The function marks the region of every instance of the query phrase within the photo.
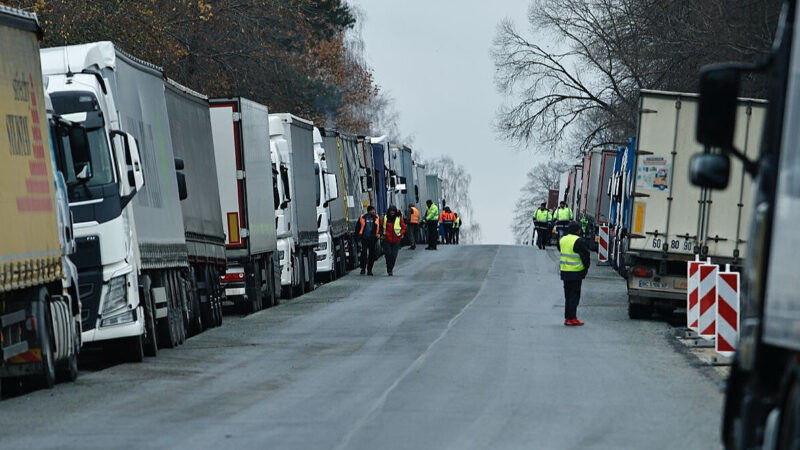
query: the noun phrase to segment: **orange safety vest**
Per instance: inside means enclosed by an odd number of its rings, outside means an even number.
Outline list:
[[[409,222],[413,224],[418,224],[420,220],[420,211],[415,207],[411,207],[412,212],[410,216]]]
[[[376,215],[374,220],[375,228],[375,236],[378,237],[380,236],[380,232],[379,219],[377,215]],[[359,235],[363,235],[365,224],[365,217],[363,214],[360,218],[360,226]]]
[[[452,223],[454,220],[454,213],[450,213],[444,212],[441,215],[440,222],[448,223]]]

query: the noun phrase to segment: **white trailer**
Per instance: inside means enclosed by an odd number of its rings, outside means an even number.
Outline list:
[[[686,261],[694,259],[696,255],[702,259],[711,258],[712,263],[741,265],[748,232],[748,218],[751,212],[749,197],[751,182],[738,161],[732,162],[731,183],[725,191],[713,191],[696,187],[689,183],[689,162],[692,155],[704,149],[695,139],[695,127],[697,116],[697,94],[653,91],[642,91],[641,95],[632,198],[631,222],[626,245],[626,267],[629,301],[629,315],[633,318],[649,316],[654,306],[669,312],[686,305]],[[766,101],[740,98],[738,107],[735,147],[752,154],[760,143],[766,110]]]

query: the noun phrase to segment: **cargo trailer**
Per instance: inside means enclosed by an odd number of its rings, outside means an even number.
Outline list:
[[[648,316],[654,307],[668,311],[686,307],[686,262],[696,257],[719,264],[730,264],[735,268],[740,266],[747,243],[748,220],[753,208],[744,193],[750,192],[751,180],[743,175],[733,177],[727,190],[714,192],[688,184],[690,156],[704,149],[695,140],[694,128],[697,117],[697,94],[654,91],[642,91],[641,96],[632,195],[631,223],[625,252],[630,316],[635,318]],[[735,143],[737,149],[753,152],[761,138],[767,104],[762,100],[743,99],[738,103]],[[734,173],[741,173],[741,167],[734,163],[732,169]]]

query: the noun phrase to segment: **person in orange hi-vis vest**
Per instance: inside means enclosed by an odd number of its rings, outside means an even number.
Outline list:
[[[372,271],[376,257],[376,247],[377,241],[381,235],[380,219],[376,213],[374,205],[367,206],[367,213],[361,216],[359,220],[357,233],[361,242],[360,261],[360,275],[366,274],[373,275]]]
[[[420,220],[420,212],[414,204],[410,204],[408,210],[408,229],[407,234],[409,241],[410,245],[410,249],[413,250],[416,248],[416,243],[418,239]]]

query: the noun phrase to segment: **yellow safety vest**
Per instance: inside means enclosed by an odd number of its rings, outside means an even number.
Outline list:
[[[461,218],[459,217],[457,217],[454,222],[453,224],[453,228],[455,229],[459,229],[461,224]]]
[[[439,210],[437,206],[438,205],[432,204],[431,205],[428,209],[426,215],[426,220],[431,221],[438,221],[439,219]]]
[[[544,210],[540,209],[536,209],[538,210],[534,213],[534,220],[540,222],[547,222],[551,220],[552,220],[552,214],[549,210],[545,209]]]
[[[401,236],[402,228],[400,222],[400,218],[396,216],[394,224],[394,231],[397,236]],[[387,217],[384,217],[384,230],[387,230]]]
[[[579,255],[574,250],[574,244],[580,238],[576,235],[569,234],[564,236],[559,242],[560,252],[560,270],[563,272],[582,272],[585,268]]]
[[[569,207],[565,207],[563,208],[558,208],[555,213],[555,219],[559,221],[570,220],[573,218],[573,214]]]

